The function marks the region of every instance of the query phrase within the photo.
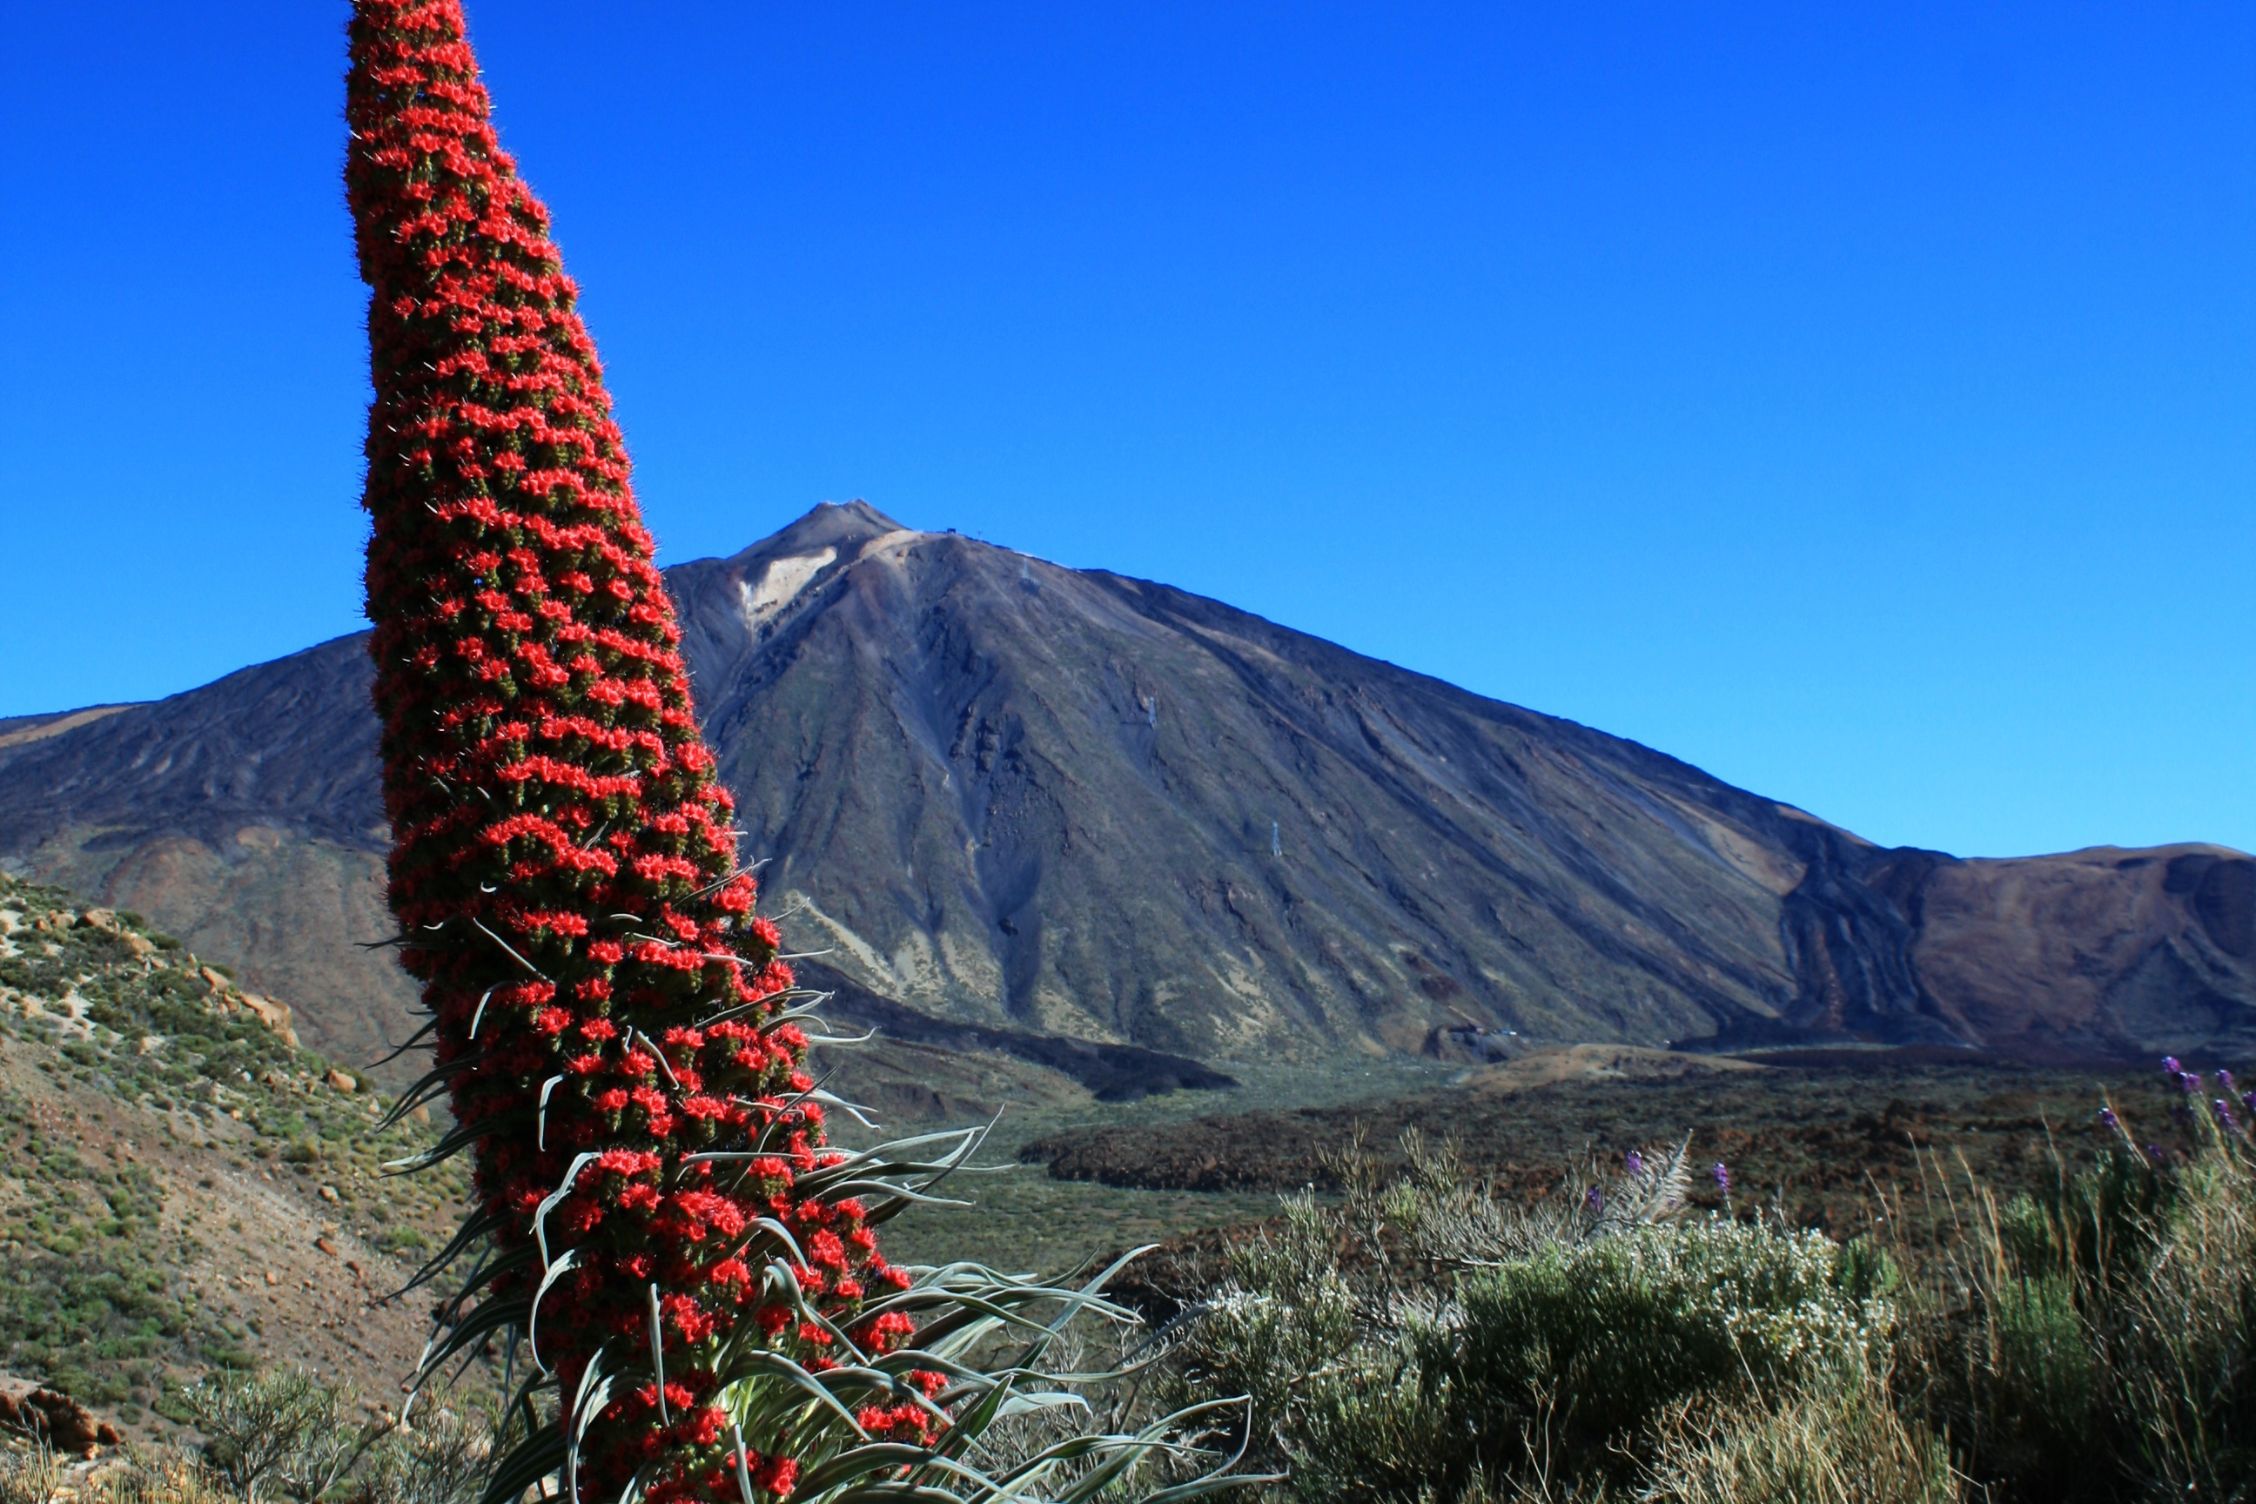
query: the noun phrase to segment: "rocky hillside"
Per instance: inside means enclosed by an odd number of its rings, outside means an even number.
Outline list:
[[[0,877],[0,1270],[0,1392],[45,1382],[139,1434],[163,1430],[167,1386],[216,1364],[288,1357],[384,1397],[412,1370],[426,1334],[427,1301],[383,1302],[451,1232],[463,1183],[450,1168],[402,1179],[378,1177],[381,1162],[417,1151],[434,1137],[427,1120],[375,1131],[383,1103],[360,1079],[295,1046],[286,1007],[251,993],[133,916],[79,905],[60,892]]]
[[[1470,1025],[1550,1039],[1735,1046],[1811,1040],[1972,1043],[2038,1056],[2246,1041],[2256,1012],[2256,862],[2212,846],[1978,862],[1872,844],[1640,745],[1459,690],[1190,594],[1097,571],[1073,571],[948,533],[915,532],[857,504],[822,508],[745,553],[670,570],[702,709],[786,934],[854,985],[893,1032],[973,1025],[1031,1053],[1040,1039],[1135,1045],[1208,1065],[1419,1048],[1438,1029]],[[0,860],[148,912],[299,1006],[308,1041],[361,1060],[404,1031],[408,988],[369,940],[383,936],[380,822],[363,640],[347,637],[158,703],[0,727]]]

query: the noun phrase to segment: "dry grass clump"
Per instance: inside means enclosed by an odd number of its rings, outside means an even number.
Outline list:
[[[1661,1428],[1647,1486],[1637,1496],[1641,1504],[1953,1504],[1964,1497],[1945,1445],[1933,1432],[1904,1418],[1885,1384],[1855,1383],[1834,1387],[1800,1385],[1767,1402],[1727,1407],[1702,1415],[1692,1410]]]
[[[55,1504],[68,1485],[69,1463],[46,1444],[43,1437],[34,1437],[0,1440],[0,1504]]]
[[[2136,1136],[2111,1107],[2101,1114],[2110,1149],[2094,1169],[2057,1175],[2049,1187],[2000,1202],[1975,1185],[1954,1209],[1962,1234],[1926,1273],[1927,1318],[1914,1329],[1905,1359],[1919,1370],[1921,1405],[1949,1433],[1962,1465],[1999,1504],[2187,1500],[2232,1504],[2256,1500],[2256,1156],[2229,1095],[2205,1104],[2182,1071],[2173,1076],[2179,1103],[2151,1114],[2161,1128]]]

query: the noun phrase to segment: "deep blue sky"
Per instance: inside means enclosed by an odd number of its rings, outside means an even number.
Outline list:
[[[862,496],[907,522],[1178,584],[1480,691],[1636,738],[1874,838],[1985,855],[2196,838],[2256,846],[2256,6],[2043,3],[1966,6],[1335,4],[771,5],[469,0],[504,139],[549,205],[611,378],[664,562],[738,550],[822,500]],[[170,693],[358,625],[361,303],[340,189],[342,4],[233,0],[228,5],[6,5],[0,27],[0,715]]]

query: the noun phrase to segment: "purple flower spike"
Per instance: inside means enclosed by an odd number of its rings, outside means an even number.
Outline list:
[[[2145,1151],[2150,1160],[2158,1164],[2163,1162],[2165,1158],[2165,1152],[2159,1144],[2148,1144]]]
[[[2252,1117],[2256,1117],[2256,1090],[2241,1093],[2241,1100],[2243,1108],[2250,1113]]]
[[[1599,1213],[1603,1210],[1604,1198],[1600,1188],[1593,1186],[1587,1190],[1584,1203],[1586,1211],[1594,1215]]]
[[[1728,1193],[1731,1186],[1731,1178],[1727,1167],[1724,1162],[1718,1161],[1713,1165],[1712,1174],[1715,1183],[1719,1190]]]
[[[1644,1166],[1644,1162],[1640,1152],[1633,1149],[1626,1153],[1624,1160],[1625,1170],[1632,1177],[1641,1176]]]
[[[2213,1111],[2220,1126],[2229,1131],[2237,1128],[2237,1123],[2229,1099],[2220,1097],[2213,1100]]]
[[[2217,1084],[2229,1094],[2233,1091],[2235,1084],[2233,1075],[2229,1069],[2219,1068],[2215,1073]]]
[[[2182,1072],[2179,1077],[2179,1082],[2182,1090],[2189,1095],[2198,1094],[2202,1083],[2200,1077],[2190,1072]]]
[[[2162,1062],[2162,1068],[2165,1074],[2172,1076],[2182,1075],[2183,1069],[2180,1060],[2174,1056],[2165,1056]]]
[[[2104,1107],[2098,1111],[2098,1120],[2105,1127],[2111,1130],[2120,1129],[2120,1121],[2114,1110],[2110,1107]]]

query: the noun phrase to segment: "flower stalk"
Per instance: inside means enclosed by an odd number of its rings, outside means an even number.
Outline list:
[[[731,799],[700,736],[674,618],[633,493],[622,436],[543,209],[498,141],[458,0],[355,0],[350,36],[348,190],[366,283],[372,386],[364,504],[372,522],[366,577],[391,846],[389,893],[431,1020],[436,1072],[475,1164],[476,1226],[494,1250],[467,1294],[485,1303],[485,1328],[513,1324],[533,1335],[530,1358],[573,1403],[573,1488],[600,1497],[774,1499],[793,1493],[802,1462],[782,1439],[744,1451],[723,1401],[728,1359],[754,1346],[810,1373],[881,1360],[906,1346],[916,1321],[887,1300],[912,1282],[878,1252],[865,1199],[838,1191],[846,1156],[828,1146],[775,926],[754,913],[755,879],[737,868]],[[937,1433],[941,1372],[886,1374],[899,1398],[852,1417],[869,1439],[925,1444]],[[745,1256],[754,1234],[790,1251],[781,1278]]]
[[[676,621],[633,496],[623,440],[543,210],[498,141],[458,0],[353,0],[346,178],[368,308],[372,386],[364,502],[372,524],[365,575],[391,850],[388,883],[406,967],[422,982],[433,1068],[394,1110],[446,1095],[457,1126],[421,1163],[471,1153],[476,1205],[457,1237],[412,1283],[473,1259],[424,1358],[423,1376],[507,1333],[532,1370],[510,1405],[526,1439],[492,1463],[485,1504],[512,1504],[530,1490],[587,1504],[921,1499],[933,1504],[1073,1503],[1119,1487],[1144,1460],[1167,1457],[1180,1480],[1147,1496],[1155,1504],[1239,1485],[1196,1444],[1226,1400],[1108,1432],[1079,1426],[1033,1455],[1012,1456],[995,1426],[1035,1412],[1092,1413],[1078,1388],[1104,1376],[1047,1374],[1042,1357],[1072,1320],[1134,1321],[1100,1289],[1049,1284],[967,1263],[910,1271],[883,1258],[874,1230],[967,1162],[980,1129],[846,1152],[827,1140],[823,1093],[806,1072],[809,1009],[737,856],[731,801],[698,729]]]

